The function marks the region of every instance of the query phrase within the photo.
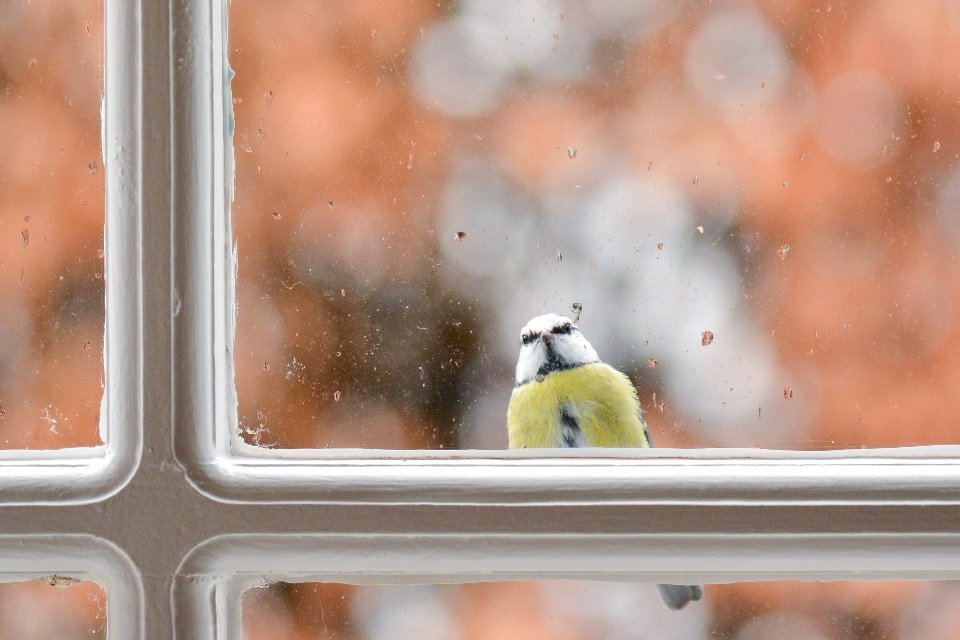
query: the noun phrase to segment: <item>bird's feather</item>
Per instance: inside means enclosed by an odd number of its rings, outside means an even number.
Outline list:
[[[604,363],[591,363],[551,373],[514,389],[508,409],[507,421],[511,448],[532,448],[577,446],[600,447],[646,447],[650,446],[635,389],[627,376]]]

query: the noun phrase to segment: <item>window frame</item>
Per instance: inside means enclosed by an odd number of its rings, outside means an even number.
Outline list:
[[[91,535],[53,534],[48,535],[10,536],[0,535],[0,582],[18,582],[56,575],[74,579],[94,581],[104,589],[107,597],[105,621],[106,638],[144,638],[144,592],[140,573],[128,555],[121,549],[105,539]]]
[[[232,117],[227,50],[226,2],[211,0],[173,14],[174,47],[177,52],[173,78],[173,198],[175,210],[190,213],[174,217],[175,358],[176,454],[191,483],[208,497],[225,502],[531,504],[551,503],[606,504],[614,503],[719,505],[736,503],[817,505],[826,502],[853,505],[960,503],[960,446],[804,452],[743,449],[693,449],[542,451],[498,451],[272,450],[240,444],[226,429],[236,423],[236,400],[232,374],[237,248],[232,239],[229,209],[233,194]]]
[[[177,637],[229,639],[242,637],[242,594],[248,589],[273,581],[300,582],[335,582],[359,585],[400,585],[537,580],[595,580],[645,583],[714,584],[761,580],[871,580],[888,579],[943,580],[960,578],[959,535],[848,534],[835,536],[825,545],[819,536],[780,534],[729,535],[617,534],[578,533],[502,534],[477,533],[396,535],[324,534],[225,535],[212,538],[192,550],[180,565],[172,594]]]
[[[141,98],[142,74],[140,1],[104,0],[104,91],[102,105],[101,150],[105,175],[105,331],[103,361],[106,384],[100,402],[100,431],[104,445],[53,450],[0,450],[0,505],[88,504],[106,499],[121,490],[135,474],[142,452],[142,276],[141,272],[142,156]]]

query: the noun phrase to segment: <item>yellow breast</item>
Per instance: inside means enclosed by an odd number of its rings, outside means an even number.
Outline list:
[[[510,448],[566,447],[562,436],[563,424],[561,416],[565,413],[574,419],[582,434],[587,446],[602,447],[649,447],[648,440],[636,392],[628,377],[604,363],[594,363],[548,374],[541,382],[533,381],[514,389],[508,409],[507,420]]]

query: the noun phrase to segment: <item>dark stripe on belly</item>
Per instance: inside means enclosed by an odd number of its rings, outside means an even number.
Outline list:
[[[581,430],[575,418],[568,413],[564,407],[560,414],[562,440],[565,447],[574,448],[578,446],[578,441],[582,436]]]

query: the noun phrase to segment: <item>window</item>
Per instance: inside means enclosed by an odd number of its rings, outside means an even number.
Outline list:
[[[0,569],[3,579],[60,575],[97,582],[106,590],[110,637],[236,637],[242,626],[242,593],[260,581],[359,583],[389,577],[398,582],[546,579],[719,582],[770,579],[954,579],[959,476],[955,448],[756,452],[751,443],[739,449],[670,449],[618,452],[371,450],[272,449],[236,442],[232,379],[234,262],[227,206],[233,193],[229,75],[226,59],[226,5],[218,2],[130,3],[109,1],[106,6],[105,109],[107,231],[106,236],[106,434],[102,451],[84,451],[82,458],[4,458],[0,468]],[[573,143],[577,150],[559,158],[567,168],[586,164],[588,145]],[[774,264],[789,264],[801,247],[793,240],[784,260],[774,251]],[[61,556],[48,540],[73,546]],[[104,560],[104,565],[85,564],[91,554]],[[773,184],[776,194],[797,185]],[[468,231],[463,247],[477,238]]]

